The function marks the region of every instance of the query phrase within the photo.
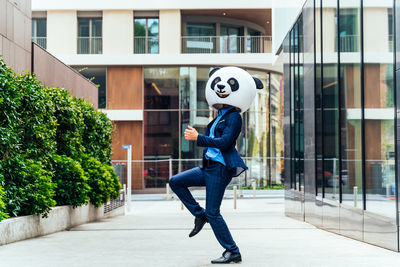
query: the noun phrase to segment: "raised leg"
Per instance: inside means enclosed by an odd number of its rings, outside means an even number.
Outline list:
[[[180,173],[170,178],[169,183],[171,188],[183,203],[186,207],[194,216],[199,218],[205,216],[205,211],[193,197],[191,193],[188,188],[192,186],[205,186],[205,181],[203,171],[198,167],[185,171]]]

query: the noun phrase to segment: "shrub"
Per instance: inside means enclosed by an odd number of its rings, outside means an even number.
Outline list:
[[[96,110],[91,103],[81,99],[76,99],[76,103],[80,108],[83,116],[84,124],[83,138],[83,143],[85,147],[86,152],[85,153],[103,163],[111,165],[111,155],[112,151],[111,144],[112,140],[111,136],[113,131],[113,126],[111,122],[104,113]]]
[[[88,183],[88,179],[85,174],[80,164],[76,161],[64,155],[53,155],[54,163],[53,165],[54,169],[54,176],[53,180],[57,185],[56,191],[54,199],[55,199],[58,205],[71,205],[74,207],[80,206],[88,203],[89,198],[88,194],[90,190]]]
[[[5,196],[5,192],[2,186],[0,184],[0,221],[9,217],[8,215],[9,214],[5,212],[5,205],[3,201],[3,197]]]
[[[40,162],[28,159],[20,155],[19,156],[11,158],[3,162],[1,172],[4,173],[5,180],[4,185],[6,200],[5,204],[7,213],[13,216],[29,215],[34,214],[42,214],[43,217],[47,217],[47,215],[50,210],[56,203],[53,198],[55,193],[55,189],[56,185],[52,182],[52,173],[43,169],[43,166]]]
[[[20,93],[19,89],[14,81],[14,74],[11,69],[7,68],[3,60],[0,57],[0,128],[0,160],[6,158],[15,154],[19,150],[20,146],[21,133],[19,132],[18,127],[20,119],[19,110],[21,106]]]
[[[48,88],[48,91],[55,106],[55,115],[58,125],[55,137],[57,145],[57,154],[61,155],[65,155],[74,159],[78,159],[85,150],[82,144],[82,138],[84,126],[83,117],[80,108],[76,103],[75,98],[71,96],[69,92],[65,90],[56,88]]]
[[[115,172],[111,166],[102,163],[94,158],[87,155],[83,155],[82,166],[85,172],[89,179],[88,182],[91,189],[89,195],[90,201],[95,207],[99,207],[103,204],[107,203],[110,198],[114,198],[118,197],[121,187],[117,176]]]
[[[51,157],[56,151],[56,141],[55,139],[57,127],[57,122],[55,116],[55,107],[47,88],[43,87],[33,76],[28,73],[21,75],[16,75],[14,81],[17,86],[20,90],[20,97],[21,105],[18,111],[20,117],[18,129],[21,134],[20,147],[21,145],[21,153],[25,154],[32,159],[38,160],[47,167],[51,164]]]

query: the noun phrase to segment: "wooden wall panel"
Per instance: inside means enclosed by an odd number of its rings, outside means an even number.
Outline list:
[[[143,74],[142,67],[113,67],[111,66],[107,68],[107,109],[143,109]]]
[[[132,160],[143,160],[143,127],[141,121],[113,121],[114,128],[114,132],[112,138],[113,141],[112,144],[113,151],[112,160],[127,160],[127,151],[124,149],[122,149],[122,145],[127,144],[132,144]],[[143,189],[143,163],[132,163],[132,189]],[[126,177],[125,182],[126,184]]]

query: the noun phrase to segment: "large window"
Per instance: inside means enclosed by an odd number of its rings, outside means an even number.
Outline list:
[[[197,18],[183,18],[184,22],[182,41],[182,52],[185,53],[259,53],[270,52],[271,44],[271,36],[264,36],[262,29],[253,29],[245,25],[233,22],[228,24],[229,20],[224,20],[224,22],[215,21],[204,20],[208,22],[194,22]]]
[[[46,41],[47,31],[47,27],[46,18],[33,18],[32,21],[32,41],[34,42],[43,48],[46,49],[47,45]]]
[[[159,18],[143,18],[139,17],[134,19],[134,50],[135,54],[141,54],[148,53],[152,54],[159,53]]]
[[[102,54],[102,18],[78,18],[78,54]]]
[[[183,66],[185,67],[144,67],[145,101],[144,119],[145,169],[145,187],[164,187],[169,177],[168,162],[169,158],[173,159],[172,164],[172,173],[176,173],[200,165],[203,149],[195,144],[184,139],[184,130],[190,125],[196,128],[200,133],[204,133],[207,125],[217,113],[208,107],[205,97],[205,89],[209,76],[210,67]],[[264,89],[257,91],[257,95],[253,104],[248,111],[242,114],[243,128],[237,142],[237,150],[244,158],[250,170],[239,177],[234,181],[241,184],[250,183],[252,179],[256,179],[259,183],[264,184],[268,181],[274,184],[280,182],[281,165],[280,158],[283,143],[280,134],[281,130],[280,101],[280,81],[282,76],[274,73],[273,92],[270,96],[269,75],[263,71],[247,70],[254,76],[259,78],[264,83]],[[274,106],[275,114],[269,114],[269,105]],[[275,160],[269,160],[271,155]]]

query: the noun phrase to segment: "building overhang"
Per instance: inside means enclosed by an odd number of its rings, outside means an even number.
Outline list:
[[[221,0],[217,1],[213,0],[193,1],[169,0],[170,1],[151,0],[143,1],[121,0],[117,1],[101,0],[84,0],[86,1],[78,0],[60,1],[48,0],[32,0],[32,11],[57,10],[159,10],[178,9],[182,10],[187,9],[226,9],[227,6],[230,9],[249,9],[249,3],[245,1],[241,1]],[[252,9],[268,8],[272,8],[272,0],[252,0],[251,5]]]
[[[129,55],[123,54],[111,54],[107,55],[103,54],[95,55],[86,55],[81,54],[75,55],[59,55],[58,58],[68,65],[77,66],[152,66],[227,66],[234,66],[256,68],[281,73],[282,69],[280,65],[275,65],[276,56],[271,53],[265,53],[255,54],[245,53],[243,54],[133,54]]]
[[[112,121],[143,121],[143,110],[137,110],[139,109],[131,110],[116,110],[104,109],[99,110],[106,114],[108,118]]]

